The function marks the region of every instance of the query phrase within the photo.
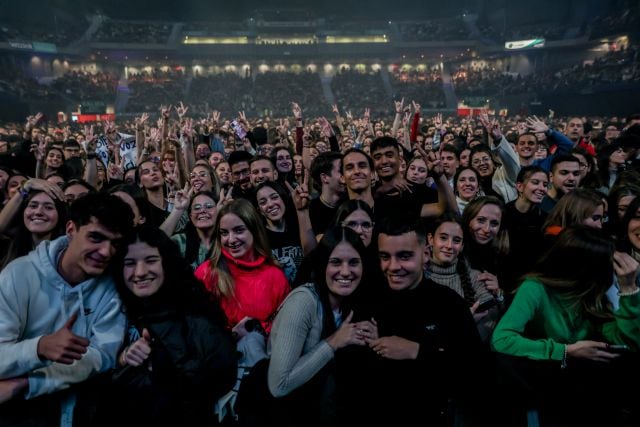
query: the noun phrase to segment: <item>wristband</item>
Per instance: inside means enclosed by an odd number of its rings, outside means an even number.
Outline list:
[[[94,152],[89,152],[91,153],[87,153],[86,157],[88,160],[95,159],[97,158],[97,154]]]

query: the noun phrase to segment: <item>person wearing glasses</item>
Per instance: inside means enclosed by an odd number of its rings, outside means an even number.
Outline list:
[[[199,161],[194,167],[189,175],[189,182],[194,194],[202,192],[209,191],[219,195],[220,191],[220,184],[217,175],[208,163],[201,162]]]
[[[196,193],[181,190],[176,193],[173,210],[160,227],[179,247],[181,256],[185,258],[193,270],[206,261],[210,255],[213,242],[213,231],[217,217],[219,197],[215,192],[203,191]],[[189,220],[184,228],[183,232],[173,234],[177,225],[186,211]]]

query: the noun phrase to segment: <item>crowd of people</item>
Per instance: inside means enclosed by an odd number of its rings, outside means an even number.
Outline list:
[[[82,127],[60,127],[38,115],[0,127],[0,425],[113,425],[125,410],[131,422],[156,425],[337,426],[379,422],[406,425],[526,425],[591,425],[634,426],[640,419],[634,394],[610,392],[640,380],[640,289],[638,285],[640,242],[640,116],[584,118],[580,117],[424,117],[418,101],[398,100],[388,104],[384,120],[373,119],[371,107],[345,112],[336,104],[332,118],[307,116],[307,107],[292,101],[288,116],[271,121],[248,117],[243,111],[226,119],[217,110],[204,119],[194,118],[189,104],[159,105],[157,122],[145,113],[129,121]]]

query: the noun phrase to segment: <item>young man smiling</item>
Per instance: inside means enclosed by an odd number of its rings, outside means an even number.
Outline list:
[[[478,370],[473,366],[484,366],[482,360],[486,356],[469,307],[461,297],[449,288],[438,285],[424,277],[423,270],[429,258],[425,229],[421,223],[404,216],[387,218],[381,222],[378,240],[380,265],[385,285],[373,311],[379,338],[367,342],[378,357],[374,363],[376,375],[371,378],[372,384],[366,384],[369,404],[376,409],[375,416],[378,421],[395,423],[399,425],[442,425],[443,417],[450,398],[461,399],[455,403],[460,404],[466,401],[466,393],[478,379]]]
[[[113,368],[124,336],[125,320],[112,278],[105,274],[123,236],[130,232],[133,222],[133,215],[128,205],[115,196],[102,194],[91,194],[77,200],[70,209],[66,235],[55,240],[43,242],[31,253],[12,262],[0,273],[0,334],[3,338],[0,347],[0,425],[49,425],[41,423],[71,416],[74,404],[73,387],[95,375]]]

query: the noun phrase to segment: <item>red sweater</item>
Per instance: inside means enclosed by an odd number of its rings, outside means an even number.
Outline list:
[[[224,250],[222,252],[231,275],[235,282],[235,297],[220,297],[219,302],[228,319],[230,329],[245,317],[251,317],[259,320],[267,333],[269,333],[275,312],[290,290],[288,282],[282,270],[275,265],[267,264],[265,256],[260,256],[254,261],[250,262],[235,259]],[[195,276],[204,283],[207,289],[216,295],[217,277],[209,259],[195,270]]]

